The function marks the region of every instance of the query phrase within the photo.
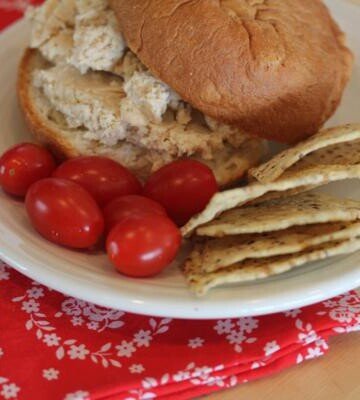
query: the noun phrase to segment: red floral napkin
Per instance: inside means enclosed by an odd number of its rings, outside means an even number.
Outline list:
[[[159,398],[173,400],[190,399],[272,374],[295,364],[321,356],[328,350],[327,342],[330,336],[360,329],[360,298],[354,291],[313,306],[268,316],[221,320],[189,321],[141,316],[103,308],[77,299],[65,296],[28,279],[4,264],[0,264],[0,399],[32,400],[36,399],[69,400],[99,399],[134,400]]]
[[[207,321],[189,321],[147,317],[102,308],[78,299],[67,297],[28,279],[0,262],[0,399],[25,400],[41,399],[70,400],[101,399],[105,400],[190,399],[268,375],[298,363],[323,355],[328,349],[327,341],[330,336],[360,329],[360,298],[354,291],[313,306],[270,316]],[[0,0],[0,30],[20,17],[27,5],[41,3],[41,0]]]

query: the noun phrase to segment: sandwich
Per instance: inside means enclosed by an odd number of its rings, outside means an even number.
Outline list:
[[[29,129],[39,141],[50,147],[59,157],[68,158],[83,155],[101,155],[117,160],[144,180],[154,171],[173,160],[190,157],[206,164],[213,170],[220,187],[232,185],[261,160],[265,150],[265,141],[273,140],[285,143],[294,143],[316,133],[337,108],[350,75],[353,58],[345,43],[344,36],[321,0],[246,1],[242,0],[201,0],[195,1],[173,0],[47,0],[42,6],[27,12],[31,23],[30,43],[21,61],[18,78],[18,97]]]

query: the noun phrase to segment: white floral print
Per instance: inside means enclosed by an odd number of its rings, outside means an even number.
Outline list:
[[[198,367],[193,363],[189,363],[185,370],[178,371],[177,373],[173,374],[172,378],[174,382],[180,382],[189,380],[193,385],[201,385],[223,387],[230,387],[235,386],[237,382],[237,378],[234,376],[224,376],[215,374],[220,372],[224,369],[224,365],[219,365],[212,368],[207,366]]]
[[[134,335],[134,340],[137,346],[140,347],[149,347],[150,341],[152,340],[151,331],[147,330],[141,330]]]
[[[79,390],[73,393],[70,393],[65,396],[64,400],[90,400],[90,396],[89,392],[81,390]]]
[[[43,341],[46,345],[50,347],[54,346],[58,346],[60,342],[61,338],[54,333],[50,333],[52,334],[45,334],[43,340]]]
[[[86,303],[85,301],[80,300],[73,298],[68,298],[64,301],[63,301],[61,306],[62,310],[66,315],[73,316],[78,316],[82,314],[82,308],[85,307]]]
[[[4,352],[2,348],[0,348],[0,359],[4,354]]]
[[[124,339],[120,338],[116,343],[110,341],[93,346],[89,343],[83,344],[76,336],[69,338],[60,337],[56,326],[57,318],[65,318],[83,326],[82,331],[88,329],[98,331],[113,322],[118,322],[123,325],[127,322],[127,315],[122,320],[113,318],[122,318],[123,313],[109,313],[108,311],[79,300],[67,298],[62,302],[62,309],[52,311],[49,316],[41,309],[43,300],[37,300],[47,295],[47,288],[33,284],[31,288],[27,287],[23,296],[12,299],[28,314],[25,326],[28,331],[32,331],[38,340],[48,347],[53,347],[53,353],[57,360],[85,360],[97,364],[97,368],[108,368],[112,367],[123,368],[129,374],[138,375],[136,381],[141,381],[140,387],[130,391],[125,398],[134,400],[155,398],[161,386],[178,382],[188,381],[187,384],[209,386],[219,388],[230,387],[239,381],[236,376],[227,376],[228,371],[221,365],[215,367],[211,365],[197,365],[193,362],[177,372],[168,372],[155,378],[148,375],[148,365],[139,363],[141,354],[156,342],[157,336],[168,332],[171,327],[171,320],[166,318],[144,318],[148,325],[139,327]],[[262,320],[250,317],[244,318],[217,320],[212,323],[213,336],[219,335],[234,348],[236,352],[246,351],[246,345],[255,343],[258,339],[257,331]],[[299,362],[321,356],[327,348],[327,343],[309,323],[301,321],[302,310],[290,310],[282,315],[292,319],[287,321],[291,325],[297,322],[298,354],[294,354],[294,360]],[[264,357],[249,364],[252,369],[265,367],[274,359],[270,356],[280,350],[280,342],[271,339],[259,346],[264,350]],[[326,307],[327,303],[318,311],[324,311],[327,317],[332,310],[345,308],[354,314],[354,321],[357,315],[357,302],[350,296],[345,300],[338,298],[333,301],[332,308]],[[182,342],[183,346],[203,352],[206,337],[188,334]],[[54,384],[50,382],[64,379],[59,370],[44,365],[45,369],[40,369],[38,375],[49,382],[49,386]],[[75,388],[62,399],[89,399],[89,393]],[[0,377],[0,392],[5,384],[12,385],[9,381],[3,382]],[[242,377],[239,382],[244,382]],[[80,366],[80,362],[75,364]]]
[[[316,358],[322,356],[324,354],[320,347],[315,347],[313,348],[309,348],[307,349],[308,353],[305,357],[306,360],[308,360]]]
[[[71,320],[72,325],[75,326],[80,326],[84,323],[84,319],[83,318],[78,316],[74,316]]]
[[[151,318],[148,321],[151,329],[141,329],[134,333],[133,339],[129,341],[123,341],[116,346],[111,342],[103,344],[98,350],[91,350],[87,348],[85,344],[77,343],[77,339],[63,339],[55,333],[56,329],[47,319],[47,315],[40,311],[40,304],[30,297],[43,297],[45,290],[51,290],[41,286],[35,282],[32,282],[32,287],[26,290],[24,295],[12,298],[13,302],[22,304],[22,310],[29,314],[29,318],[25,324],[26,331],[34,330],[37,339],[42,341],[49,347],[54,347],[56,359],[61,360],[67,357],[71,360],[86,360],[90,359],[94,364],[99,364],[104,368],[112,367],[121,368],[123,364],[114,356],[130,358],[137,349],[143,347],[149,347],[153,340],[154,336],[166,333],[172,320],[168,318],[159,319]],[[104,309],[83,301],[66,297],[62,304],[62,311],[55,312],[53,318],[59,318],[66,314],[71,316],[71,323],[77,326],[84,325],[89,329],[99,332],[107,328],[115,329],[124,325],[123,321],[117,319],[125,314],[121,311]]]
[[[302,312],[300,309],[295,309],[291,310],[284,312],[284,314],[286,317],[295,318]]]
[[[103,308],[90,303],[86,303],[86,305],[83,309],[83,314],[84,316],[88,316],[91,321],[96,321],[100,322],[108,319],[109,320],[113,321],[117,320],[124,315],[124,312],[118,310],[110,309]]]
[[[181,370],[171,375],[167,373],[158,380],[158,379],[151,377],[144,378],[142,382],[142,388],[138,390],[132,390],[128,393],[131,395],[125,399],[128,400],[134,400],[152,398],[156,396],[151,390],[161,385],[165,385],[174,382],[180,382],[187,381],[196,386],[213,386],[222,388],[227,387],[232,387],[237,384],[237,380],[236,376],[223,376],[220,372],[224,370],[224,365],[218,365],[214,367],[204,366],[196,366],[194,362],[188,364],[184,370]]]
[[[173,380],[176,382],[180,382],[188,380],[190,377],[190,371],[186,370],[184,371],[180,371],[173,375]]]
[[[50,381],[53,380],[57,380],[59,376],[59,371],[53,368],[48,368],[50,369],[45,369],[42,371],[42,375],[45,379]]]
[[[90,352],[85,346],[86,345],[83,344],[79,345],[71,345],[71,346],[67,353],[69,355],[70,359],[77,359],[84,360],[86,357]]]
[[[318,335],[317,334],[314,330],[310,330],[310,331],[302,333],[299,333],[298,337],[301,343],[306,344],[310,344],[312,343],[318,339]]]
[[[38,299],[44,296],[44,289],[40,287],[34,286],[26,291],[29,298]]]
[[[133,340],[129,341],[123,340],[120,344],[115,347],[118,350],[117,355],[120,357],[125,357],[130,358],[136,352],[138,348],[145,347],[149,347],[153,340],[154,336],[166,333],[169,329],[169,325],[172,320],[167,318],[162,319],[158,321],[153,318],[149,318],[149,324],[151,329],[141,329],[133,335]]]
[[[16,384],[12,383],[6,383],[8,384],[3,384],[2,389],[0,393],[6,400],[8,399],[12,399],[17,398],[17,395],[20,390],[20,389]]]
[[[334,327],[333,330],[334,332],[339,333],[347,333],[356,332],[360,331],[360,318],[357,318],[357,325],[353,326],[338,327]]]
[[[340,322],[341,323],[350,323],[354,317],[354,313],[350,310],[344,307],[340,307],[338,308],[332,309],[329,314],[330,318],[332,318],[332,319]]]
[[[232,320],[228,319],[226,320],[218,320],[214,328],[219,335],[225,334],[226,333],[230,333],[231,331],[235,326]]]
[[[251,317],[245,317],[237,320],[236,323],[231,319],[223,320],[218,320],[213,329],[220,335],[226,335],[226,338],[230,345],[233,345],[234,351],[239,353],[243,351],[243,344],[250,344],[256,342],[257,339],[254,337],[248,337],[248,334],[250,334],[259,327],[259,320]]]
[[[269,342],[265,345],[263,351],[264,349],[265,356],[267,357],[279,351],[280,350],[280,346],[278,344],[276,340],[272,340],[274,341]]]
[[[22,304],[22,310],[23,310],[28,313],[32,313],[40,311],[39,310],[39,303],[34,300],[35,299],[31,299],[27,301],[24,301]]]
[[[117,355],[120,357],[125,357],[130,358],[132,355],[136,350],[134,346],[131,342],[126,342],[128,341],[123,340],[120,345],[117,345],[116,348],[118,351]]]
[[[202,347],[204,343],[204,339],[203,339],[199,337],[195,337],[197,338],[189,339],[188,343],[188,347],[194,349]]]
[[[228,335],[226,337],[230,344],[240,344],[244,341],[246,337],[244,335],[241,331],[230,331],[232,332]]]
[[[240,318],[237,322],[237,324],[241,330],[242,331],[247,333],[251,333],[254,329],[258,328],[258,320],[254,318],[250,317],[242,317],[244,318]]]
[[[99,326],[99,324],[97,322],[93,321],[90,322],[85,325],[89,328],[87,329],[93,330],[97,330]]]
[[[266,365],[265,361],[255,361],[257,362],[253,362],[251,366],[251,368],[252,370],[257,369],[261,367],[266,366]]]
[[[328,301],[324,301],[323,304],[326,308],[332,308],[336,307],[338,303],[336,301],[332,300],[326,300]]]
[[[130,373],[135,374],[140,374],[144,372],[145,370],[144,366],[141,364],[134,364],[129,367],[129,369]]]
[[[356,318],[360,311],[360,305],[358,299],[358,295],[349,293],[334,299],[323,302],[324,308],[332,308],[328,313],[330,318],[341,323],[349,323]],[[321,315],[326,314],[326,312],[320,312],[317,314]]]
[[[306,346],[306,354],[304,355],[301,353],[299,353],[296,360],[297,364],[301,363],[304,359],[306,360],[310,360],[321,356],[324,355],[324,350],[328,350],[328,346],[325,340],[321,339],[317,339],[312,345],[311,347],[308,345],[303,345]]]
[[[80,326],[86,321],[88,321],[86,325],[88,329],[100,332],[104,331],[106,329],[117,329],[123,326],[125,324],[120,319],[124,314],[124,312],[117,310],[107,309],[78,299],[68,298],[61,305],[63,312],[67,315],[72,317],[71,321],[74,326]]]
[[[10,275],[5,265],[1,263],[0,264],[0,281],[5,280],[9,280],[10,276]]]
[[[295,326],[301,331],[298,335],[299,342],[305,345],[311,344],[321,339],[315,331],[310,323],[303,324],[305,323],[301,319],[297,319],[295,323]]]
[[[299,364],[305,360],[309,360],[324,355],[324,350],[328,350],[328,345],[326,341],[318,335],[313,328],[312,324],[308,323],[304,323],[301,319],[296,319],[295,324],[296,328],[300,331],[298,335],[299,342],[307,349],[305,354],[302,352],[297,355],[296,359],[296,363]]]

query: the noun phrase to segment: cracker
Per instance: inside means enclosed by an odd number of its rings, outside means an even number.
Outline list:
[[[322,158],[315,155],[322,149],[322,154],[326,153],[326,148],[339,149],[339,153],[345,156],[349,155],[346,150],[352,146],[352,142],[360,140],[360,124],[349,124],[344,126],[329,129],[322,131],[297,145],[280,153],[267,162],[258,167],[252,169],[248,172],[259,181],[263,183],[272,182],[278,178],[288,169],[302,159],[307,159],[309,162],[311,158],[307,155],[313,154],[312,160],[323,162]],[[332,158],[330,164],[337,164],[336,160]],[[358,156],[360,153],[360,148],[358,145]],[[348,146],[340,146],[347,143]],[[341,147],[346,151],[342,151]]]
[[[329,165],[353,165],[360,164],[360,138],[359,140],[332,145],[308,155],[292,166],[287,170],[290,171],[300,170],[303,168],[312,165],[320,165],[324,166]]]
[[[218,193],[211,199],[205,210],[193,217],[182,229],[182,235],[187,236],[190,234],[199,226],[211,221],[217,216],[226,211],[253,201],[270,192],[282,192],[290,190],[293,191],[300,188],[308,189],[314,186],[320,186],[328,183],[346,179],[360,178],[360,164],[350,164],[348,165],[312,165],[303,167],[300,170],[286,171],[277,181],[264,184],[257,182],[253,182],[247,186]]]
[[[360,218],[360,201],[341,199],[335,198],[331,196],[319,193],[308,192],[295,196],[269,201],[249,207],[235,208],[224,213],[217,218],[197,229],[196,233],[201,236],[220,237],[228,235],[233,235],[268,232],[286,229],[292,226],[344,221],[352,221]]]
[[[329,223],[301,226],[295,226],[284,230],[259,234],[238,235],[219,238],[199,238],[196,243],[191,253],[190,257],[198,266],[199,270],[206,272],[212,272],[217,270],[250,258],[262,258],[294,253],[303,251],[309,247],[318,245],[326,242],[344,240],[360,236],[360,222],[359,221]]]
[[[225,284],[247,282],[265,278],[289,271],[304,264],[343,254],[351,253],[360,250],[360,239],[350,239],[352,240],[328,242],[291,255],[284,255],[255,259],[249,259],[211,273],[201,272],[191,259],[186,262],[184,268],[185,277],[192,291],[199,296],[203,296],[212,288]]]
[[[262,203],[266,201],[274,200],[283,198],[287,198],[302,193],[310,191],[320,185],[304,185],[306,186],[301,186],[296,188],[283,191],[271,191],[256,199],[247,203],[246,206],[250,206]]]

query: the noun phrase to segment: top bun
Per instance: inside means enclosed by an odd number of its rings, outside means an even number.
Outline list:
[[[236,125],[248,132],[268,139],[291,143],[314,134],[335,111],[340,101],[343,90],[349,78],[352,64],[352,55],[345,45],[344,36],[321,0],[199,0],[195,1],[175,0],[110,0],[129,46],[152,73],[170,86],[186,101],[207,115],[225,123]]]

